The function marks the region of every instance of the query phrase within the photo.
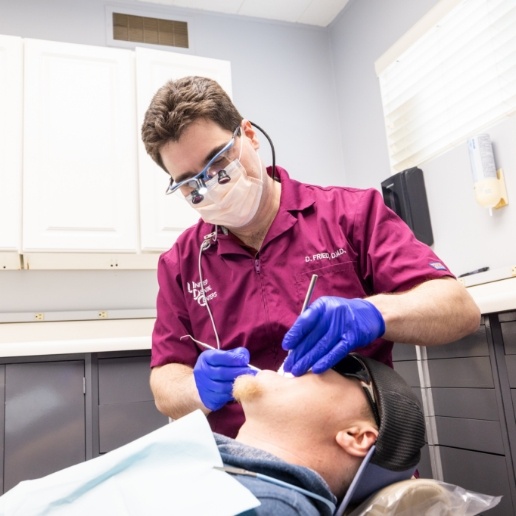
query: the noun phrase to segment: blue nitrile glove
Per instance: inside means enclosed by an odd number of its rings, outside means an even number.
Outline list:
[[[232,394],[233,382],[239,376],[245,374],[256,374],[256,371],[248,367],[250,359],[249,351],[246,348],[240,347],[228,351],[214,350],[209,350],[202,352],[198,358],[193,371],[196,384],[200,397],[204,405],[212,411],[217,410],[233,399]]]
[[[282,346],[285,350],[291,350],[284,364],[284,370],[291,373],[295,376],[303,375],[311,368],[314,373],[321,373],[331,368],[356,348],[365,346],[385,333],[385,323],[381,314],[373,304],[363,299],[346,299],[338,297],[323,296],[310,305],[298,318],[283,339]]]

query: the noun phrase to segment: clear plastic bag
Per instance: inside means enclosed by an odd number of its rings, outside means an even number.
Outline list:
[[[411,479],[388,486],[366,500],[352,511],[346,512],[346,516],[381,516],[385,515],[408,516],[420,515],[429,516],[471,516],[479,514],[495,507],[501,501],[501,496],[491,496],[467,490],[459,486],[431,479]]]

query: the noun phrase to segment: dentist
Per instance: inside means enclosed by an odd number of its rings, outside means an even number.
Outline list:
[[[175,419],[199,408],[206,414],[213,431],[234,437],[245,419],[241,408],[231,397],[234,378],[255,371],[252,367],[277,370],[289,352],[284,369],[296,376],[327,371],[353,350],[392,366],[392,342],[420,345],[438,345],[454,341],[476,330],[481,314],[469,294],[431,249],[416,239],[407,225],[385,205],[378,190],[319,186],[297,182],[280,166],[264,167],[259,156],[260,141],[254,124],[242,117],[222,88],[212,80],[201,77],[187,77],[166,83],[153,97],[142,125],[142,138],[149,156],[171,177],[167,193],[178,195],[200,214],[199,222],[182,233],[170,250],[159,257],[157,317],[153,333],[150,383],[158,410]],[[311,305],[299,315],[312,274],[318,275]]]

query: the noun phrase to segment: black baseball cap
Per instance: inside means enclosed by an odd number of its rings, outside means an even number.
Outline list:
[[[395,482],[412,478],[420,459],[420,450],[425,444],[425,418],[420,404],[412,389],[399,374],[390,367],[371,358],[351,353],[332,368],[343,376],[357,378],[361,383],[370,405],[379,430],[377,440],[363,460],[349,487],[335,515],[340,516],[348,506],[355,506],[380,489]]]

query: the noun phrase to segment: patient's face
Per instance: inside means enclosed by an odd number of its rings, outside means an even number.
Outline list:
[[[241,403],[246,416],[246,420],[265,420],[271,423],[287,424],[291,427],[301,424],[307,427],[313,423],[314,427],[320,430],[321,425],[341,423],[343,418],[351,419],[363,414],[364,406],[366,402],[362,388],[356,380],[344,377],[332,370],[319,374],[308,373],[300,377],[290,378],[282,376],[275,372],[266,370],[260,372],[255,376],[245,375],[236,379],[233,392],[235,399]]]

